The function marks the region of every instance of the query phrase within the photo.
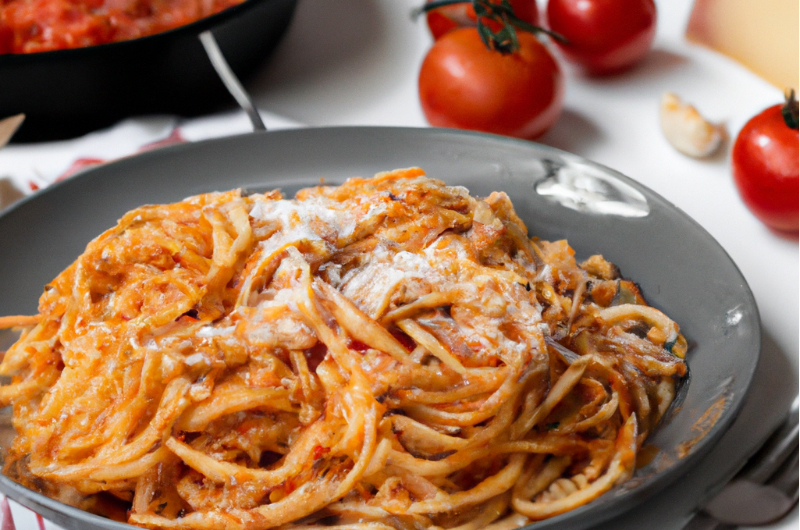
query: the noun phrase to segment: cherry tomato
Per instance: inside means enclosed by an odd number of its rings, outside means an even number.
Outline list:
[[[436,42],[429,51],[423,62],[419,76],[419,92],[422,109],[429,123],[435,126],[468,129],[524,138],[534,138],[542,134],[556,122],[562,110],[564,91],[563,75],[559,66],[547,49],[536,37],[526,32],[518,31],[520,48],[517,52],[504,55],[499,52],[487,49],[475,28],[462,28],[449,33]]]
[[[466,2],[439,7],[427,13],[427,22],[432,35],[436,41],[451,30],[465,27],[477,27],[477,17],[472,2]],[[522,20],[535,25],[539,24],[538,8],[535,0],[510,0],[510,4],[516,16]]]
[[[584,68],[590,74],[597,75],[616,72],[628,68],[643,58],[651,48],[656,30],[657,11],[653,0],[549,0],[547,6],[547,15],[549,28],[567,39],[568,43],[558,43],[565,57]]]
[[[738,135],[733,147],[731,163],[734,180],[743,201],[755,216],[765,224],[777,230],[790,231],[798,231],[798,160],[799,152],[798,129],[788,126],[782,114],[782,105],[775,105],[765,110],[748,121]]]

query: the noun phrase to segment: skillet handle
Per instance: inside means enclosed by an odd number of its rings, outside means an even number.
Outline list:
[[[248,116],[251,122],[254,131],[267,130],[263,122],[249,95],[246,91],[237,77],[230,67],[220,49],[216,40],[210,30],[206,30],[198,36],[211,63],[219,77],[229,92]]]

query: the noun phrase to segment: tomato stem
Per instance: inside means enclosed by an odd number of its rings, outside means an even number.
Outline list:
[[[529,32],[535,35],[545,34],[557,41],[565,44],[569,42],[561,35],[518,18],[515,14],[508,0],[434,0],[412,11],[412,19],[415,19],[423,13],[449,5],[471,2],[478,18],[477,29],[482,40],[488,49],[504,54],[514,53],[520,48],[516,32],[517,29]],[[485,22],[490,21],[500,26],[499,30],[493,31]]]
[[[787,126],[797,130],[799,127],[799,121],[798,100],[796,99],[794,90],[790,88],[785,91],[785,103],[781,110],[783,118]]]

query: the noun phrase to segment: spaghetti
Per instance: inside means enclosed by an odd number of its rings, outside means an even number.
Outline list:
[[[686,343],[674,321],[645,303],[638,289],[599,254],[578,265],[567,242],[531,239],[506,194],[496,192],[483,200],[410,169],[300,191],[292,201],[275,192],[247,196],[238,191],[201,195],[173,204],[141,207],[87,245],[86,251],[44,289],[37,317],[6,317],[0,324],[23,327],[22,338],[5,353],[0,370],[13,381],[0,389],[2,403],[13,405],[16,438],[6,457],[6,473],[25,485],[72,505],[147,528],[209,529],[328,528],[375,530],[390,528],[507,529],[560,514],[593,500],[632,475],[638,450],[673,400],[677,381],[684,375]]]

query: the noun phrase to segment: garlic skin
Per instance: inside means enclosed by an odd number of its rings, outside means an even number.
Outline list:
[[[660,123],[663,134],[670,144],[681,153],[696,158],[703,158],[711,155],[718,149],[726,135],[724,127],[710,123],[691,105],[683,103],[677,95],[670,93],[666,93],[662,96],[660,108]]]

